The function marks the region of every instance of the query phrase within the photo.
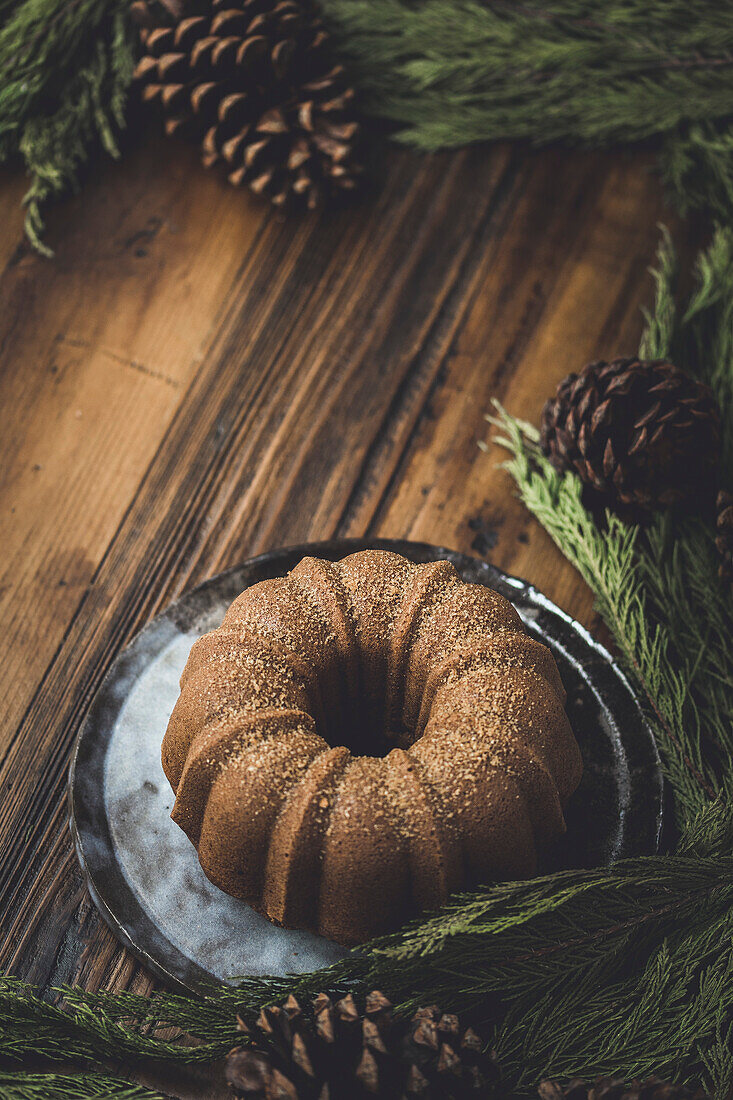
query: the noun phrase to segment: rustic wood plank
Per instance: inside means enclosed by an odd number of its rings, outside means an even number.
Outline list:
[[[413,537],[492,557],[500,566],[529,577],[572,613],[590,621],[588,591],[511,496],[509,480],[477,446],[492,395],[514,412],[534,418],[557,379],[589,358],[634,347],[662,207],[658,188],[642,158],[548,152],[541,155],[500,147],[429,158],[390,152],[383,188],[352,210],[284,223],[195,168],[188,153],[145,149],[101,178],[54,219],[59,258],[54,267],[25,254],[4,265],[0,393],[15,457],[0,490],[4,525],[13,506],[13,568],[7,567],[6,620],[4,757],[0,765],[0,928],[0,964],[43,984],[77,980],[90,987],[150,989],[150,978],[113,940],[87,899],[65,829],[64,786],[69,749],[89,701],[118,650],[157,609],[198,580],[267,547],[338,534]],[[48,370],[63,333],[62,383]],[[76,407],[91,433],[77,436]],[[15,254],[0,240],[0,258]]]
[[[120,176],[109,169],[84,197],[69,203],[55,261],[49,262],[22,245],[6,263],[0,281],[0,431],[5,456],[0,471],[3,559],[0,569],[0,613],[7,628],[0,634],[0,662],[6,672],[6,689],[0,699],[0,754],[5,747],[79,604],[202,357],[235,274],[268,214],[249,203],[241,204],[237,222],[230,217],[231,194],[210,175],[195,170],[187,152],[166,164],[158,154],[160,188],[148,191],[149,156],[141,149]],[[20,230],[19,218],[13,218],[13,232],[4,236],[0,257]],[[8,196],[17,202],[17,187],[10,187]]]

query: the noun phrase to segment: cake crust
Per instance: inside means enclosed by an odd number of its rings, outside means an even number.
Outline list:
[[[288,576],[255,584],[235,599],[219,628],[195,642],[181,678],[181,691],[163,740],[162,764],[177,798],[171,815],[197,848],[203,870],[213,883],[283,926],[310,929],[349,947],[391,930],[410,917],[442,905],[453,891],[496,880],[532,876],[539,851],[565,831],[563,808],[582,777],[581,756],[564,710],[565,692],[551,651],[525,633],[513,605],[489,588],[463,582],[448,561],[417,565],[389,551],[369,550],[332,562],[306,557]]]

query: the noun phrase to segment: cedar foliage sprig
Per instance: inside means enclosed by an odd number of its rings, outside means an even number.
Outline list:
[[[38,1054],[92,1061],[123,1054],[187,1063],[208,1061],[226,1052],[236,1040],[235,1015],[253,1016],[262,1004],[293,994],[305,998],[324,988],[362,992],[376,984],[389,988],[404,1010],[432,1001],[499,1020],[509,1007],[494,1039],[508,1086],[527,1092],[545,1071],[557,1076],[617,1072],[629,1078],[655,1069],[684,1077],[701,1077],[721,1096],[732,1071],[725,1014],[733,1001],[733,816],[729,804],[716,800],[692,822],[678,854],[624,861],[609,869],[566,872],[524,883],[508,883],[456,899],[440,914],[375,943],[325,971],[290,979],[254,979],[203,1000],[163,992],[151,998],[63,989],[64,1007],[49,1005],[15,980],[5,980],[0,1004],[0,1052],[19,1058]],[[156,1037],[156,1030],[178,1025],[206,1045],[197,1047]],[[22,1001],[22,1017],[13,1013]]]
[[[367,113],[394,121],[399,140],[427,151],[493,139],[524,139],[540,145],[550,141],[602,145],[659,139],[662,173],[682,208],[701,206],[728,220],[733,210],[733,22],[719,0],[697,0],[691,19],[687,0],[609,0],[601,8],[590,0],[547,0],[541,3],[493,0],[319,0],[325,17],[336,37]],[[31,178],[26,225],[31,242],[41,248],[43,204],[78,182],[80,168],[97,144],[117,157],[119,133],[125,123],[125,104],[135,62],[136,40],[127,0],[0,0],[0,162],[21,155]]]
[[[683,207],[703,205],[719,216],[728,215],[733,194],[733,26],[726,10],[714,0],[700,0],[691,19],[687,0],[613,0],[600,6],[587,0],[423,0],[320,0],[338,35],[369,109],[398,123],[402,140],[427,151],[493,139],[525,139],[540,145],[554,140],[594,145],[636,142],[661,136],[663,173]]]
[[[118,135],[124,126],[127,94],[134,67],[134,38],[126,0],[23,0],[17,5],[1,0],[0,17],[0,163],[21,155],[32,181],[24,200],[27,206],[26,232],[33,245],[44,253],[50,252],[40,239],[43,231],[42,209],[46,202],[78,184],[80,170],[93,147],[100,144],[113,158],[119,156]]]
[[[93,1073],[75,1074],[8,1072],[0,1072],[0,1100],[91,1100],[98,1097],[107,1100],[165,1100],[164,1094],[134,1083],[102,1074]]]

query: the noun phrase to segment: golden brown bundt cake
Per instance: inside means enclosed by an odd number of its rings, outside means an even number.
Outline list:
[[[306,557],[287,577],[257,583],[234,600],[220,628],[195,642],[181,678],[181,691],[162,744],[163,767],[177,796],[172,815],[197,848],[204,873],[217,885],[282,925],[311,929],[348,946],[390,930],[422,910],[440,906],[452,891],[495,879],[528,876],[535,871],[537,852],[564,831],[563,806],[579,783],[582,768],[579,750],[564,711],[565,693],[550,650],[524,633],[518,614],[506,599],[484,586],[464,583],[447,561],[416,565],[392,552],[358,552],[336,563]]]

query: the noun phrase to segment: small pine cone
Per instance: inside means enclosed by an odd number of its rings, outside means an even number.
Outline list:
[[[332,61],[327,34],[308,0],[133,0],[133,16],[140,27],[141,56],[134,74],[144,102],[156,103],[164,114],[166,134],[185,136],[201,144],[204,165],[224,164],[230,182],[269,198],[276,206],[316,206],[324,199],[354,189],[360,170],[356,153],[360,132],[353,105],[354,94],[342,67]]]
[[[620,358],[610,362],[600,361],[589,364],[578,374],[571,374],[558,385],[555,397],[547,401],[541,417],[541,449],[559,471],[574,470],[586,485],[587,503],[611,508],[630,518],[645,519],[653,512],[673,505],[699,507],[705,500],[712,501],[717,474],[720,428],[719,414],[710,389],[665,360],[643,361],[633,358]]]
[[[722,489],[718,494],[716,502],[717,512],[716,537],[715,541],[720,557],[719,576],[725,581],[733,584],[733,494]]]
[[[251,1031],[240,1019],[240,1028],[254,1045],[234,1047],[226,1059],[226,1078],[236,1095],[250,1100],[360,1100],[377,1096],[382,1100],[457,1100],[470,1097],[487,1100],[493,1095],[500,1074],[492,1055],[485,1052],[482,1040],[471,1028],[463,1028],[455,1015],[441,1013],[436,1006],[418,1010],[410,1021],[393,1018],[390,1002],[377,990],[367,995],[362,1013],[351,994],[334,1003],[327,995],[319,994],[306,1012],[292,995],[283,1006],[264,1007]]]
[[[627,1087],[623,1080],[612,1078],[598,1078],[592,1081],[579,1079],[572,1080],[563,1086],[558,1081],[548,1080],[542,1081],[538,1089],[541,1100],[710,1100],[701,1088],[695,1089],[653,1076],[642,1082],[635,1080]]]

